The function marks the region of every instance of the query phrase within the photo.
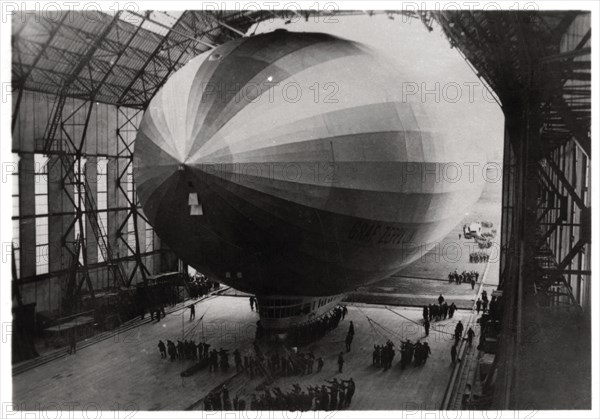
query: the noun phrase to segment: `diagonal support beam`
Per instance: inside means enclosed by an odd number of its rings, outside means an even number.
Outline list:
[[[572,133],[575,141],[588,157],[591,157],[591,141],[589,137],[589,133],[576,118],[573,112],[569,107],[563,96],[555,96],[552,102],[553,107],[558,111],[561,118]]]
[[[557,54],[550,55],[545,57],[540,60],[541,63],[549,63],[562,60],[571,59],[579,56],[591,54],[591,48],[587,47],[589,48],[585,48],[575,49],[570,51]]]
[[[576,255],[582,250],[584,246],[588,244],[586,239],[581,238],[573,247],[565,257],[560,263],[557,268],[558,271],[563,271],[571,262]]]
[[[558,177],[563,186],[567,189],[568,193],[575,202],[580,209],[587,209],[586,205],[582,199],[577,193],[562,171],[552,159],[547,159],[547,164],[551,167]]]

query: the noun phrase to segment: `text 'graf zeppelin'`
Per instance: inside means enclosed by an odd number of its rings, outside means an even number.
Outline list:
[[[414,234],[411,232],[397,227],[361,221],[356,221],[350,230],[348,237],[351,240],[367,244],[389,244],[398,245],[403,243],[407,243],[412,241]]]

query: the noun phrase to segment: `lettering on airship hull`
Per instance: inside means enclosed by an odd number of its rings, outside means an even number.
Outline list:
[[[390,226],[385,226],[364,221],[357,221],[351,228],[347,237],[350,240],[366,244],[378,244],[409,245],[412,241],[414,236],[414,232],[396,227]]]

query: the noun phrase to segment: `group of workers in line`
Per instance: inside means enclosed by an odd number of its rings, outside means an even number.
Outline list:
[[[229,389],[224,385],[208,394],[204,399],[204,409],[208,411],[233,410],[237,411],[246,410],[247,406],[254,411],[261,410],[288,410],[299,411],[320,410],[329,411],[347,409],[351,404],[356,388],[353,378],[346,380],[339,380],[335,378],[331,380],[326,380],[326,384],[310,386],[303,390],[298,384],[293,384],[291,390],[284,392],[280,387],[266,388],[258,394],[253,393],[250,398],[249,407],[244,399],[240,398],[238,393],[234,398],[230,398]]]
[[[216,290],[220,288],[220,283],[209,279],[204,275],[200,273],[196,273],[195,275],[189,275],[187,281],[187,289],[189,294],[192,299],[200,298],[208,294],[212,291]]]
[[[338,327],[340,321],[344,320],[348,312],[346,305],[338,305],[329,312],[315,320],[300,325],[292,326],[288,331],[288,339],[290,343],[297,346],[309,343],[319,339],[332,330]]]
[[[444,297],[440,294],[438,298],[438,304],[430,304],[423,307],[422,316],[423,314],[423,325],[425,329],[425,335],[429,337],[430,323],[433,321],[439,321],[453,318],[455,312],[458,310],[456,305],[452,302],[449,306]]]
[[[424,365],[431,354],[431,350],[427,342],[421,343],[419,339],[415,344],[408,339],[406,341],[402,341],[400,352],[401,357],[400,362],[401,368],[404,369],[414,361],[414,365],[419,366]],[[382,367],[386,371],[391,368],[395,353],[394,343],[388,340],[385,345],[375,345],[372,357],[373,366],[380,368]]]
[[[218,351],[214,350],[210,350],[210,344],[203,342],[196,344],[194,340],[186,340],[182,341],[177,339],[177,344],[170,340],[166,344],[160,339],[158,345],[161,358],[166,359],[168,356],[172,361],[179,360],[208,360],[211,369],[216,369],[219,365],[219,358],[221,369],[227,370],[229,365],[227,351],[222,348]]]
[[[458,273],[456,269],[448,274],[448,279],[449,283],[456,283],[458,286],[464,283],[471,284],[472,289],[474,289],[475,285],[478,281],[479,277],[479,272],[475,271],[463,271],[462,273]]]
[[[488,293],[484,290],[483,289],[481,296],[476,302],[476,311],[478,315],[481,311],[483,315],[484,314],[488,311],[489,300],[487,294]],[[495,300],[495,297],[492,298]]]
[[[460,341],[463,335],[464,326],[460,320],[455,327],[454,336],[454,343],[451,349],[451,359],[452,363],[460,362],[460,358],[458,356],[458,349]],[[465,340],[467,341],[469,346],[472,346],[473,340],[475,335],[475,331],[470,326],[467,332]]]
[[[469,262],[472,263],[483,263],[488,261],[489,259],[489,254],[483,251],[477,251],[479,252],[474,252],[469,255]]]
[[[259,394],[252,394],[250,404],[250,410],[283,410],[306,411],[312,410],[333,411],[346,409],[350,407],[356,388],[353,378],[346,380],[334,378],[331,380],[325,380],[326,384],[310,386],[303,390],[298,384],[293,384],[290,391],[284,392],[278,387],[271,389],[267,388]]]

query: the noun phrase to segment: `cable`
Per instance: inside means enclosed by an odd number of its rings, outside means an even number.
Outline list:
[[[187,332],[185,332],[183,336],[184,338],[186,337],[200,324],[210,308],[212,304],[213,303],[209,304],[203,315],[195,322],[194,326],[190,328]],[[210,297],[201,301],[201,302],[206,301],[210,298],[211,300],[213,296],[210,296]]]
[[[261,22],[262,21],[258,21],[258,23],[257,23],[253,32],[251,36],[254,36],[255,35],[258,28]]]
[[[381,335],[375,328],[371,323],[371,319],[362,311],[360,307],[356,306],[356,307],[367,320],[369,322],[369,326],[377,333],[380,335]],[[372,329],[370,332],[372,337],[374,336]]]
[[[403,337],[398,333],[382,325],[374,320],[370,320],[382,329],[390,334],[399,338],[401,342]],[[387,338],[390,340],[392,339]]]
[[[360,307],[356,306],[356,307],[365,317],[369,323],[369,326],[378,334],[385,340],[391,340],[390,338],[379,331],[377,329],[373,324],[375,324],[381,328],[382,329],[393,335],[399,336],[402,341],[402,337],[398,335],[394,332],[386,328],[372,319],[363,312],[360,308]]]
[[[395,314],[407,320],[420,326],[422,326],[422,324],[409,318],[398,313],[388,307],[386,307],[386,309]],[[431,330],[435,331],[435,332],[448,334],[454,336],[454,333],[447,332],[442,330],[439,330],[433,327],[431,327]]]

